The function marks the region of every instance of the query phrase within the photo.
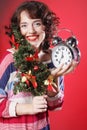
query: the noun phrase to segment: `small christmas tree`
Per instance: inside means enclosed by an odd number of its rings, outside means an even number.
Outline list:
[[[53,86],[57,85],[55,84],[51,75],[51,73],[48,68],[46,64],[44,64],[40,61],[39,60],[38,54],[38,50],[34,50],[30,43],[25,39],[24,38],[15,26],[12,27],[12,32],[10,41],[13,47],[14,49],[15,47],[15,51],[13,55],[14,57],[14,64],[17,69],[17,74],[18,82],[17,80],[14,84],[14,94],[16,94],[20,92],[30,92],[34,95],[40,95],[47,94],[48,91],[52,91],[53,90]]]

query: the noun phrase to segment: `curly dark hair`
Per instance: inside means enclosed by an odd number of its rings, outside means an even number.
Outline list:
[[[47,5],[42,2],[31,0],[32,1],[27,1],[22,3],[16,10],[13,15],[11,19],[11,26],[13,25],[18,26],[16,27],[20,30],[19,26],[20,20],[20,13],[25,10],[26,11],[28,12],[30,17],[34,19],[37,18],[41,19],[43,24],[46,28],[45,29],[46,36],[44,44],[42,45],[43,47],[43,49],[48,49],[49,45],[50,44],[48,44],[51,39],[52,39],[53,35],[57,29],[57,27],[59,24],[59,19],[54,12],[49,9]]]

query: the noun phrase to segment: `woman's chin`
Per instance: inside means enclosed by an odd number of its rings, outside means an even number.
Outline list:
[[[41,43],[42,42],[36,41],[34,42],[28,41],[33,47],[37,49],[38,47],[39,49],[39,47]]]

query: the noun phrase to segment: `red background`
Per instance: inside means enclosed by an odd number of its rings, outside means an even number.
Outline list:
[[[86,78],[87,76],[87,70],[86,66],[87,62],[87,47],[86,43],[87,31],[87,25],[86,27],[87,21],[87,1],[85,0],[41,0],[43,1],[49,5],[51,9],[55,11],[55,12],[60,18],[61,24],[60,22],[60,27],[64,27],[72,30],[79,41],[79,47],[81,51],[81,61],[79,65],[75,71],[65,77],[65,99],[62,110],[60,111],[50,112],[49,115],[50,113],[51,130],[87,130],[87,86]],[[16,7],[17,6],[18,6],[20,2],[25,1],[23,0],[0,0],[0,59],[2,58],[5,52],[6,48],[10,47],[7,41],[8,39],[6,35],[5,37],[4,25],[7,25],[12,14]]]

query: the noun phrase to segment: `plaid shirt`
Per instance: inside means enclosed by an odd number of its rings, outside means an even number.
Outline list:
[[[34,115],[29,115],[17,116],[15,110],[17,102],[18,103],[31,103],[32,101],[32,94],[27,92],[27,93],[22,92],[16,95],[13,94],[13,89],[14,85],[13,84],[16,79],[16,70],[14,66],[14,62],[12,53],[8,53],[3,59],[3,60],[0,65],[0,130],[17,130],[15,129],[22,130],[50,130],[49,125],[49,120],[48,111]],[[60,109],[62,107],[64,96],[64,90],[63,77],[59,77],[58,80],[59,93],[54,97],[48,99],[48,108],[49,110],[53,110]],[[48,67],[50,68],[51,67],[52,69],[52,65],[48,63]]]

